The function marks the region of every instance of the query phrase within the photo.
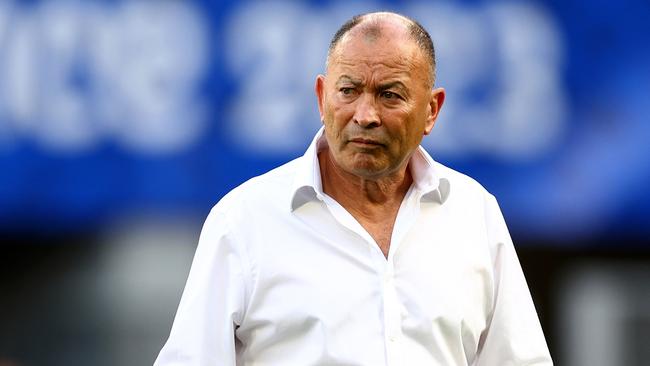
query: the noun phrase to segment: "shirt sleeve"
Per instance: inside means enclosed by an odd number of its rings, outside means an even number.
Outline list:
[[[245,272],[241,254],[238,250],[235,241],[229,231],[225,214],[213,209],[204,224],[188,278],[173,324],[169,337],[153,366],[181,366],[236,365],[235,330],[243,315],[245,305]]]
[[[490,242],[494,277],[494,295],[493,310],[488,329],[484,333],[475,366],[553,365],[544,336],[528,287],[502,214],[494,197],[488,194],[486,198],[486,214],[487,234]]]

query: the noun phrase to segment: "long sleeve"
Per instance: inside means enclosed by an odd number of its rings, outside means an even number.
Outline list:
[[[553,365],[531,296],[510,236],[504,220],[495,198],[489,194],[486,198],[486,224],[491,247],[494,279],[494,299],[492,317],[487,331],[484,335],[475,366]]]
[[[169,337],[153,366],[179,366],[236,365],[235,330],[244,313],[246,288],[244,264],[236,243],[228,229],[227,217],[215,208],[209,215],[203,227],[185,288]]]

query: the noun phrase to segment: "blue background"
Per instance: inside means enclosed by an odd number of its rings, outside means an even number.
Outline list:
[[[33,75],[38,97],[30,118],[11,111],[11,101],[21,78],[0,92],[0,232],[74,232],[81,229],[99,228],[114,219],[134,212],[179,213],[201,217],[229,190],[248,179],[302,154],[318,127],[316,101],[310,88],[317,73],[321,72],[328,40],[336,29],[355,10],[393,9],[419,19],[428,27],[438,48],[438,85],[448,88],[448,104],[459,100],[456,114],[444,109],[435,129],[458,128],[429,138],[426,146],[437,160],[475,178],[497,196],[514,236],[531,245],[598,245],[600,238],[636,238],[635,243],[644,242],[650,232],[650,156],[647,105],[650,84],[649,3],[640,0],[587,2],[574,0],[525,2],[360,2],[350,5],[335,1],[267,2],[185,1],[181,7],[199,27],[186,34],[173,28],[182,22],[140,38],[144,45],[157,41],[188,72],[175,72],[155,50],[141,58],[139,46],[120,51],[123,63],[110,68],[109,78],[124,78],[123,88],[109,95],[120,101],[120,91],[138,90],[138,82],[128,69],[131,58],[144,60],[143,70],[156,70],[156,56],[162,59],[157,77],[163,81],[153,94],[181,101],[169,120],[159,128],[177,132],[193,127],[197,132],[177,144],[156,141],[153,127],[138,129],[140,118],[129,103],[115,103],[120,113],[110,123],[123,123],[118,130],[102,129],[107,124],[94,103],[103,97],[101,80],[93,74],[93,45],[102,45],[103,39],[93,35],[98,24],[82,21],[93,11],[88,4],[101,8],[100,14],[115,14],[116,24],[128,23],[131,2],[64,2],[76,16],[67,22],[80,27],[60,41],[48,41],[45,35],[58,29],[41,21],[27,42],[19,19],[57,19],[57,2],[3,2],[5,18],[0,17],[0,68],[3,75]],[[518,136],[533,141],[540,132],[551,135],[537,148],[506,144],[498,114],[463,122],[462,110],[490,111],[509,87],[523,87],[553,82],[553,86],[532,90],[516,119],[525,126]],[[79,122],[93,138],[66,145],[50,139],[58,128],[48,111],[60,102],[50,77],[63,83],[63,88],[86,108]],[[534,35],[536,18],[521,18],[501,34],[493,13],[509,6],[531,12],[552,34],[544,39]],[[21,50],[11,44],[34,44],[32,56],[18,59],[35,63],[27,72],[21,71],[9,60]],[[276,100],[301,109],[283,120],[272,112],[289,113],[292,107],[275,110]],[[262,44],[277,34],[292,41],[287,44]],[[520,66],[529,71],[520,81],[507,81]],[[516,42],[526,50],[509,55],[506,42]],[[151,2],[141,14],[165,8],[165,2]],[[481,52],[480,67],[472,63],[472,52]],[[147,20],[132,29],[148,34]],[[490,34],[477,44],[471,37],[483,33]],[[561,127],[544,131],[547,120]],[[458,75],[468,77],[466,84],[458,84]],[[237,110],[240,106],[252,109],[250,114]],[[475,76],[461,73],[474,67]],[[62,70],[51,65],[62,59]],[[54,3],[52,14],[42,10]],[[439,13],[431,14],[415,9],[430,9]],[[533,24],[530,28],[517,32],[522,25]],[[200,117],[189,117],[189,113],[198,111]],[[460,17],[440,19],[441,14]],[[274,61],[285,62],[279,69]]]

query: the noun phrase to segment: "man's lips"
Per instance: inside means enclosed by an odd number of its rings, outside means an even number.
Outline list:
[[[369,139],[363,138],[355,138],[348,140],[351,142],[358,144],[370,146],[382,146],[384,145],[380,142],[376,140]]]

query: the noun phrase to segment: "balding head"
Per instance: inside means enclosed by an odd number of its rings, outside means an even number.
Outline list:
[[[386,34],[388,29],[400,31],[400,29],[407,34],[412,41],[416,43],[430,69],[429,73],[430,77],[429,83],[432,88],[436,75],[435,50],[429,33],[416,21],[410,18],[400,14],[389,12],[375,12],[358,15],[350,19],[341,26],[335,34],[330,43],[327,58],[326,68],[335,56],[340,43],[345,41],[348,37],[361,36],[368,41],[373,41]]]

